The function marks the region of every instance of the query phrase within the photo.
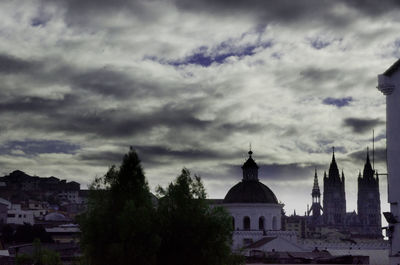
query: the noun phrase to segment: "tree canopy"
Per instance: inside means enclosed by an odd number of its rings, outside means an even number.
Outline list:
[[[183,169],[180,175],[164,189],[159,186],[158,191],[159,198],[157,207],[151,200],[155,197],[150,192],[140,161],[136,153],[131,149],[129,153],[125,155],[119,168],[112,166],[104,176],[96,179],[91,186],[87,212],[80,217],[82,235],[81,244],[84,251],[87,264],[92,265],[115,264],[153,264],[162,265],[170,264],[219,265],[241,263],[241,259],[231,253],[232,226],[230,217],[224,209],[219,207],[210,207],[206,199],[206,192],[200,178],[196,176],[192,177],[187,169]]]
[[[160,265],[174,264],[178,265],[183,264],[202,265],[204,264],[213,265],[234,264],[235,258],[239,261],[231,252],[232,228],[232,222],[230,217],[226,211],[221,207],[210,207],[206,200],[206,192],[199,176],[190,177],[190,173],[187,169],[183,169],[180,175],[165,189],[159,187],[158,192],[162,196],[159,202],[158,211],[158,215],[160,219],[161,233],[161,244],[158,257],[158,261]]]
[[[156,260],[156,253],[158,249],[160,240],[157,233],[155,210],[151,201],[151,195],[137,154],[132,150],[124,156],[123,161],[118,170],[114,165],[109,170],[102,178],[96,178],[90,188],[90,192],[87,212],[81,216],[80,221],[82,233],[81,244],[84,251],[87,263],[92,265],[125,264],[155,264]]]

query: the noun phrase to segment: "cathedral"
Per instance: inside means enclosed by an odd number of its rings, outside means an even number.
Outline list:
[[[340,176],[333,149],[332,160],[329,169],[328,175],[324,172],[323,183],[323,199],[322,206],[320,201],[321,193],[319,188],[317,172],[315,171],[313,188],[312,189],[312,204],[310,209],[308,210],[309,222],[310,227],[327,227],[349,232],[357,235],[361,237],[378,238],[382,238],[381,223],[380,196],[379,189],[379,177],[371,165],[368,150],[364,167],[363,174],[359,173],[358,180],[358,189],[357,212],[346,212],[345,176],[342,170]]]

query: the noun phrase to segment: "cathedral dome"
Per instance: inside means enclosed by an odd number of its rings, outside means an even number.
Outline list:
[[[230,189],[224,199],[223,203],[269,203],[278,204],[277,198],[271,190],[265,185],[258,181],[241,181]]]

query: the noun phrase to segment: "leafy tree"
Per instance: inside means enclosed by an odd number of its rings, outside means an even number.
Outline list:
[[[131,149],[129,153],[124,156],[123,161],[118,170],[114,165],[109,170],[103,177],[98,178],[91,184],[88,206],[88,210],[79,219],[82,232],[81,245],[84,251],[87,264],[93,265],[112,264],[147,264],[151,265],[156,263],[156,252],[160,244],[160,240],[157,234],[155,209],[151,201],[151,195],[137,154]]]
[[[160,234],[162,239],[158,257],[158,265],[167,265],[167,264],[182,265],[190,264],[195,265],[208,265],[239,264],[244,261],[240,256],[236,256],[231,253],[232,230],[231,219],[227,212],[221,207],[210,207],[207,203],[205,190],[199,176],[190,177],[190,173],[187,169],[183,169],[181,174],[165,189],[159,187],[158,192],[161,197],[159,201],[158,212],[160,224]]]
[[[33,242],[35,238],[39,239],[43,242],[52,242],[52,240],[50,234],[46,232],[44,227],[40,225],[32,225],[25,223],[27,224],[19,225],[17,226],[16,231],[14,235],[12,240],[18,243],[29,243]]]
[[[34,254],[30,255],[24,253],[16,256],[16,264],[21,265],[29,264],[42,265],[61,265],[61,262],[60,255],[54,251],[48,249],[41,246],[41,242],[38,238],[33,241],[33,253]]]
[[[4,226],[3,227],[1,231],[2,231],[2,239],[7,243],[11,243],[13,239],[14,235],[14,230],[11,225],[8,224]]]

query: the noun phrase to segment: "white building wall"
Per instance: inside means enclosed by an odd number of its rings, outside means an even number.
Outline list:
[[[397,69],[390,77],[383,75],[378,75],[378,88],[382,93],[386,95],[386,111],[387,119],[386,126],[387,148],[388,187],[388,202],[389,202],[392,215],[400,222],[400,194],[399,190],[400,184],[400,165],[399,161],[400,153],[400,115],[399,117],[400,109],[400,73]],[[392,235],[388,238],[392,238],[391,239],[390,264],[400,264],[400,223],[390,224],[393,229]]]
[[[281,216],[282,204],[252,203],[232,203],[230,204],[221,204],[226,209],[235,220],[235,230],[244,230],[243,223],[244,218],[247,216],[250,218],[250,230],[259,230],[259,218],[264,216],[264,230],[281,230]],[[273,220],[274,216],[276,220],[276,226],[277,227],[273,228]]]
[[[283,205],[279,204],[257,203],[231,203],[227,204],[218,205],[225,208],[234,219],[235,221],[235,226],[233,236],[233,249],[238,249],[249,243],[254,242],[264,237],[267,231],[275,230],[277,231],[281,229],[281,213]],[[243,221],[246,216],[250,218],[250,230],[245,230],[243,225]],[[260,216],[264,218],[264,230],[259,230],[259,220]],[[275,217],[276,227],[273,227],[273,221]]]
[[[30,223],[28,224],[34,225],[34,213],[31,211],[21,210],[21,205],[17,204],[13,204],[7,213],[7,224],[17,224],[21,225],[25,223]]]

